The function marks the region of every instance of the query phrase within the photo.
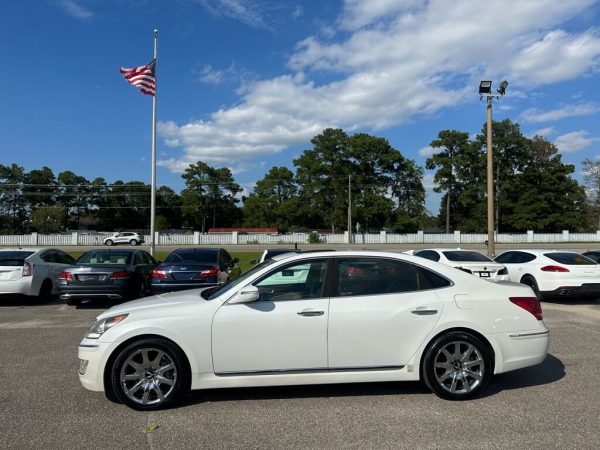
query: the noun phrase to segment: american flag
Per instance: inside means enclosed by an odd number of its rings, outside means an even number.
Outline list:
[[[135,68],[120,68],[119,70],[126,80],[132,85],[140,88],[141,93],[154,96],[156,95],[156,85],[155,72],[156,58],[149,63]]]

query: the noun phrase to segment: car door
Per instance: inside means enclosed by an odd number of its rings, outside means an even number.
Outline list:
[[[451,285],[449,280],[418,265],[393,259],[374,257],[350,257],[338,259],[337,284],[336,292],[330,300],[328,342],[329,369],[390,368],[404,366],[434,327],[442,314],[443,304],[437,292]]]
[[[328,258],[316,258],[292,262],[276,268],[253,283],[260,291],[260,299],[254,302],[241,304],[232,304],[226,303],[220,307],[213,319],[212,332],[212,343],[214,372],[220,374],[226,373],[259,372],[263,373],[301,370],[327,370],[327,340],[328,298],[325,290],[328,262]]]

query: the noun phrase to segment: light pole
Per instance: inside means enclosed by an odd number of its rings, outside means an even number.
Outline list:
[[[487,206],[488,252],[488,256],[493,258],[495,255],[494,216],[494,193],[493,189],[494,185],[493,174],[493,158],[492,135],[492,106],[494,97],[498,98],[504,95],[509,82],[505,80],[500,83],[497,93],[492,93],[492,81],[481,81],[479,88],[480,99],[486,96],[487,110]]]

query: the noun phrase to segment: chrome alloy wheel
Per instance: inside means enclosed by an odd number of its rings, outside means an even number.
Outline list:
[[[157,405],[166,401],[172,393],[176,385],[178,373],[174,362],[170,356],[162,350],[155,348],[141,348],[130,355],[123,364],[120,371],[120,385],[123,392],[131,402],[142,405]]]
[[[477,348],[469,342],[461,341],[451,341],[442,347],[437,353],[434,360],[434,366],[435,376],[438,383],[443,389],[452,394],[461,394],[468,393],[477,388],[483,379],[486,370],[484,358]]]

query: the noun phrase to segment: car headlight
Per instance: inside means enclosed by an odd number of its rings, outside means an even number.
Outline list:
[[[88,331],[85,337],[91,339],[97,339],[108,330],[126,318],[129,314],[122,314],[115,316],[113,316],[92,322]]]

